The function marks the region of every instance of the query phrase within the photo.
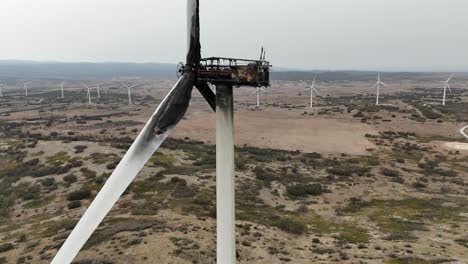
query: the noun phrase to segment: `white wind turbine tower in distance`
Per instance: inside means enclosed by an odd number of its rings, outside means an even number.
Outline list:
[[[32,84],[30,83],[32,82],[23,82],[23,87],[25,92],[25,96],[28,97],[28,85]]]
[[[100,93],[100,85],[104,84],[105,83],[100,83],[96,85],[97,93],[97,98],[100,99],[101,98]]]
[[[376,105],[379,105],[380,94],[380,90],[381,86],[388,87],[390,87],[381,81],[381,77],[380,72],[378,74],[377,81],[371,88],[377,87],[376,94]]]
[[[442,83],[444,83],[444,87],[443,96],[442,105],[446,106],[446,98],[447,88],[449,91],[451,95],[452,93],[451,88],[449,83],[455,74],[452,74],[447,80]]]
[[[90,106],[92,102],[91,101],[91,96],[90,87],[85,84],[82,82],[81,81],[82,86],[84,86],[87,90],[88,103]]]
[[[265,89],[262,87],[256,87],[256,90],[249,96],[256,94],[256,106],[257,108],[260,107],[260,97],[262,92],[267,93],[266,89]],[[262,45],[261,50],[260,60],[265,60],[266,52],[266,51]]]
[[[132,103],[131,92],[131,88],[132,88],[136,86],[136,84],[129,86],[127,84],[123,83],[121,84],[127,88],[128,96],[128,101],[130,106]]]
[[[60,84],[61,92],[61,97],[63,100],[64,96],[64,87],[65,81],[64,81]]]
[[[265,93],[267,93],[266,89],[265,89],[262,87],[256,87],[256,89],[250,96],[257,94],[256,95],[256,106],[257,108],[260,107],[260,96],[262,92]]]
[[[3,90],[4,84],[0,83],[0,97],[3,97]]]
[[[321,95],[315,87],[316,79],[316,75],[315,75],[311,86],[310,87],[305,89],[306,90],[310,90],[310,108],[313,108],[313,104],[314,92],[318,94],[317,95],[321,96]]]

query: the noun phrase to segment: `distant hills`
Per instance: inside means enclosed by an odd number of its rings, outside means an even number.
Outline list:
[[[107,79],[115,77],[135,77],[159,79],[176,79],[176,64],[154,63],[134,63],[112,62],[93,63],[83,62],[40,62],[30,61],[0,60],[0,79],[71,79]],[[370,71],[306,71],[284,68],[274,68],[271,77],[272,80],[296,81],[299,80],[310,80],[314,78],[315,72],[319,73],[319,79],[322,81],[365,81],[376,78],[376,72]],[[448,74],[446,73],[440,73],[394,72],[386,72],[383,77],[387,79],[441,78]],[[458,77],[468,79],[468,74],[459,74]]]

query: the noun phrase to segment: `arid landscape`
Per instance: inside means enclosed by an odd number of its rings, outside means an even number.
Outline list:
[[[374,79],[337,77],[331,73],[319,80],[317,88],[322,96],[314,98],[314,108],[308,108],[309,98],[305,90],[311,82],[278,77],[261,97],[261,107],[255,107],[254,88],[235,88],[237,263],[378,263],[403,264],[468,263],[468,141],[458,131],[468,124],[468,74],[456,74],[445,106],[441,105],[443,87],[440,81],[449,77],[444,73],[412,74],[387,73],[384,78],[389,87],[382,88],[381,105],[375,106]],[[0,103],[0,263],[35,264],[49,263],[132,142],[176,80],[134,79],[67,80],[64,99],[60,98],[59,79],[32,79],[27,98],[17,78],[6,79]],[[152,158],[87,243],[74,264],[161,263],[216,263],[215,132],[215,115],[195,88],[188,112],[173,134]],[[80,81],[90,85],[102,82],[100,100],[93,88],[91,106]],[[127,93],[120,82],[137,84],[132,92],[134,104],[128,106]]]

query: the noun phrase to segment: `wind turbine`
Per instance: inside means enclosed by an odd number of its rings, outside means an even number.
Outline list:
[[[446,106],[446,97],[447,87],[450,93],[451,95],[452,93],[451,88],[449,83],[451,79],[452,79],[455,74],[452,74],[447,80],[442,83],[444,83],[444,87],[443,96],[442,105]]]
[[[313,100],[314,92],[318,94],[317,95],[321,96],[317,89],[314,87],[316,82],[316,75],[315,75],[311,86],[310,87],[305,89],[306,90],[310,90],[310,108],[313,108]]]
[[[97,98],[100,99],[101,98],[100,95],[100,85],[104,84],[105,83],[100,83],[96,85],[97,91]]]
[[[371,88],[377,87],[376,94],[376,105],[379,105],[380,90],[381,86],[388,87],[389,87],[389,86],[382,82],[381,79],[380,73],[379,71],[377,81]]]
[[[3,97],[3,88],[4,84],[1,84],[0,82],[0,97]]]
[[[260,107],[260,97],[262,92],[267,93],[267,91],[262,87],[259,86],[255,88],[257,89],[249,96],[252,96],[256,94],[256,106],[257,108]],[[260,61],[265,60],[266,52],[266,51],[263,46],[261,48]]]
[[[257,108],[260,107],[260,97],[262,92],[265,93],[267,93],[266,89],[265,89],[262,87],[256,87],[256,89],[250,96],[257,94],[256,95],[256,106]]]
[[[28,95],[28,85],[32,83],[30,82],[23,82],[23,86],[25,93],[26,98]]]
[[[174,86],[162,101],[95,198],[85,213],[53,259],[51,264],[69,264],[74,258],[110,210],[146,163],[183,117],[189,105],[193,86],[197,87],[200,92],[216,112],[216,172],[217,236],[217,261],[221,264],[234,264],[236,260],[234,192],[234,166],[233,95],[233,85],[269,85],[269,62],[256,61],[252,64],[246,64],[241,70],[254,70],[258,78],[253,81],[249,81],[245,79],[235,79],[232,69],[240,69],[229,64],[222,67],[227,70],[231,69],[231,73],[222,79],[214,79],[220,72],[206,64],[216,59],[201,59],[200,31],[199,26],[199,0],[187,0],[188,30],[188,50],[185,64],[180,70],[180,78]],[[209,87],[208,81],[217,85],[216,96]]]
[[[63,100],[64,96],[64,87],[65,81],[64,81],[60,84],[61,92],[61,97]]]
[[[129,86],[127,84],[123,83],[121,84],[127,88],[128,96],[128,101],[130,106],[132,103],[131,92],[131,88],[132,88],[136,86],[136,84]]]
[[[87,90],[88,104],[91,105],[92,101],[91,103],[91,98],[90,87],[83,83],[84,82],[79,82],[83,85],[81,86],[84,86]]]

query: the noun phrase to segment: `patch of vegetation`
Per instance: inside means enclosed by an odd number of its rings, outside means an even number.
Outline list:
[[[117,155],[112,153],[105,153],[98,152],[90,154],[90,156],[86,158],[86,160],[90,160],[94,163],[92,164],[104,164],[108,163],[113,162],[117,159],[119,159]]]
[[[427,260],[420,258],[414,257],[403,256],[399,257],[392,257],[388,259],[385,260],[385,263],[390,264],[440,264],[449,262],[454,260],[446,259],[437,259]]]
[[[75,151],[75,154],[81,153],[85,152],[83,151],[89,147],[85,145],[78,145],[74,147]]]
[[[64,176],[63,180],[67,183],[70,184],[75,183],[77,181],[77,177],[75,175],[71,174]]]
[[[3,252],[4,252],[14,249],[14,248],[13,244],[9,243],[4,243],[6,244],[0,244],[0,253]]]
[[[446,223],[452,221],[463,221],[463,217],[459,214],[465,210],[467,205],[451,206],[444,205],[444,200],[438,199],[432,199],[428,200],[413,198],[407,198],[402,200],[374,200],[369,202],[365,202],[358,200],[351,202],[348,208],[340,209],[340,214],[353,213],[360,213],[364,210],[369,218],[377,224],[381,231],[388,234],[387,239],[392,240],[413,240],[415,237],[410,233],[413,231],[422,231],[426,230],[425,225],[432,222],[442,222]]]
[[[78,208],[82,206],[80,205],[82,205],[80,200],[74,200],[72,201],[67,204],[67,208],[71,210],[72,209]]]
[[[346,177],[350,177],[354,175],[363,176],[369,172],[371,170],[367,167],[364,167],[350,164],[342,163],[341,163],[336,166],[335,166],[328,168],[327,171],[330,174],[336,176]]]
[[[460,238],[453,240],[458,244],[465,247],[466,248],[468,248],[468,238]]]
[[[170,168],[168,167],[173,167],[176,161],[174,157],[170,156],[158,151],[154,154],[153,155],[149,161],[149,166],[159,167]]]
[[[311,195],[316,196],[320,195],[327,190],[320,184],[295,184],[297,185],[287,186],[286,190],[287,194],[293,197],[301,197]]]
[[[281,218],[277,220],[272,222],[271,225],[280,228],[281,230],[295,234],[302,234],[306,233],[308,229],[306,224],[300,222],[290,218]]]
[[[70,193],[67,195],[67,199],[70,201],[77,201],[89,198],[91,195],[92,194],[91,191],[84,189],[76,191]]]
[[[126,219],[122,219],[117,222],[112,222],[112,224],[107,225],[103,228],[100,229],[93,233],[93,234],[87,242],[84,247],[84,249],[88,249],[101,243],[107,241],[115,235],[122,232],[135,231],[142,231],[151,228],[155,226],[160,226],[161,222],[153,220],[137,219],[130,218]]]

